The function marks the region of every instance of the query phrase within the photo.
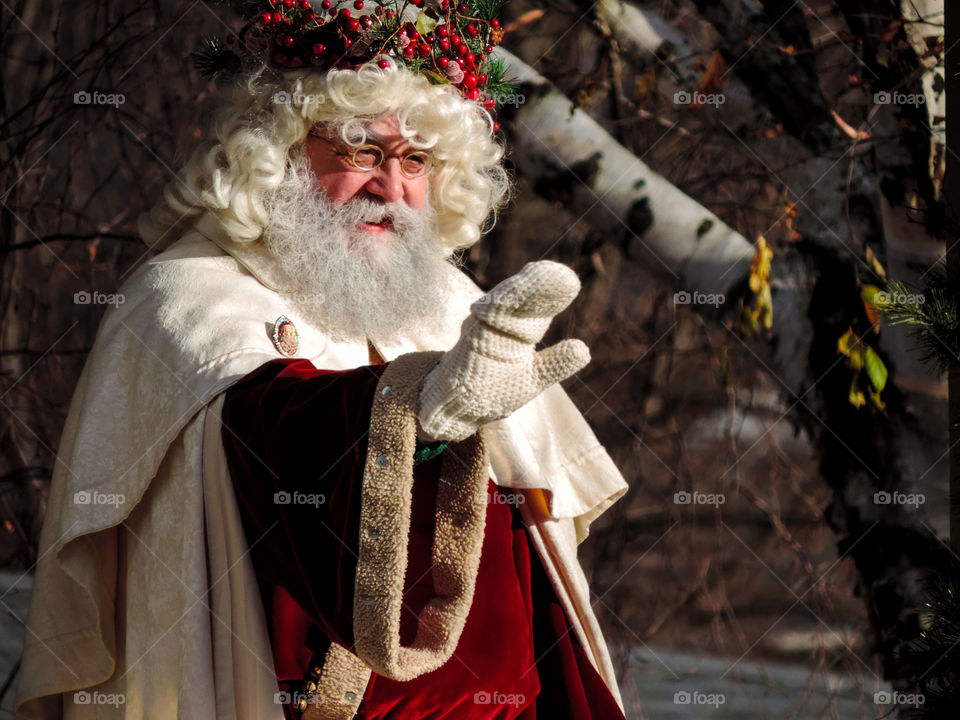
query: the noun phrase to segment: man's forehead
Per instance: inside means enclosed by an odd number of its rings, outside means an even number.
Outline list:
[[[400,133],[398,120],[395,114],[372,119],[359,119],[355,124],[351,123],[348,127],[347,137],[358,141],[361,137],[361,130],[366,142],[383,145],[401,142],[407,142],[411,139],[404,136]]]

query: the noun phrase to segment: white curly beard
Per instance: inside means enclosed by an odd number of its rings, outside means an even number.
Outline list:
[[[387,204],[374,198],[355,197],[335,207],[319,187],[305,160],[297,159],[287,177],[265,204],[270,219],[263,236],[267,247],[296,284],[291,290],[291,304],[338,339],[395,338],[423,323],[438,312],[449,285],[452,269],[435,237],[433,213],[428,204],[418,212],[401,201]],[[378,223],[389,216],[393,232],[368,232],[357,226],[363,222]]]

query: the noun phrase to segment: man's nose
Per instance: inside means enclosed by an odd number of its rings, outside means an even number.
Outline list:
[[[396,157],[384,158],[383,163],[372,172],[372,176],[368,184],[368,190],[382,198],[387,202],[396,202],[404,196],[404,177],[400,169],[401,160]]]

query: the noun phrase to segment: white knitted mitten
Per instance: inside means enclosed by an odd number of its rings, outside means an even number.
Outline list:
[[[579,292],[580,283],[575,273],[564,265],[548,261],[528,263],[518,274],[506,279],[471,306],[471,315],[462,323],[460,339],[425,378],[420,397],[419,421],[423,433],[436,440],[459,441],[470,436],[486,423],[506,417],[527,403],[552,384],[568,377],[586,365],[590,359],[589,350],[581,340],[566,340],[538,352],[534,347],[543,337],[553,317],[569,305]]]

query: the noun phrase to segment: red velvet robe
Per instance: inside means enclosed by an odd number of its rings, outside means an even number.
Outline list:
[[[358,545],[362,479],[372,400],[383,366],[367,366],[348,371],[319,371],[308,360],[276,360],[259,367],[227,391],[223,411],[223,443],[266,613],[280,688],[296,689],[315,654],[321,660],[332,639],[351,650],[353,642],[353,597]],[[622,720],[624,716],[572,631],[508,491],[490,483],[484,540],[473,602],[455,654],[439,669],[404,683],[372,674],[356,720],[416,719],[509,720]],[[439,457],[416,466],[401,640],[410,645],[416,630],[416,614],[433,596],[430,562],[433,530],[433,507],[440,464]],[[277,492],[313,494],[312,503],[275,503]]]

